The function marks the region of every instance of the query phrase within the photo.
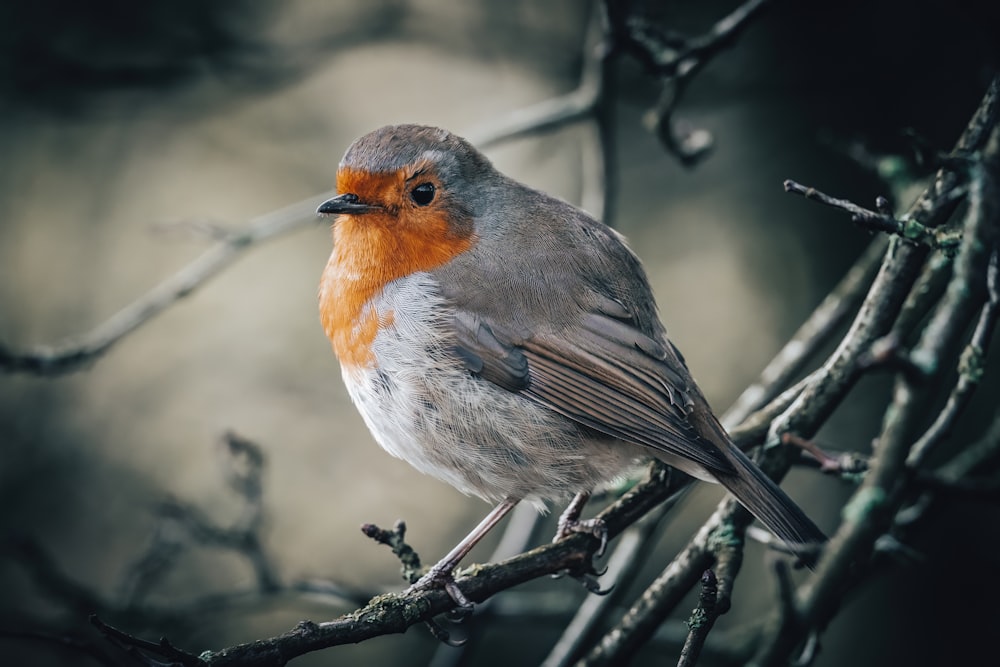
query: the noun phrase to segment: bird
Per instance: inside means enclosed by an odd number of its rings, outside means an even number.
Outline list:
[[[467,140],[439,127],[405,124],[384,126],[354,140],[336,168],[336,195],[318,206],[318,214],[332,217],[333,248],[318,287],[320,321],[339,361],[346,389],[375,440],[390,454],[466,493],[496,504],[475,529],[410,588],[445,588],[458,604],[466,604],[452,572],[472,547],[520,501],[544,509],[548,503],[574,499],[559,521],[558,539],[576,531],[607,538],[599,521],[578,518],[591,491],[633,469],[637,461],[653,457],[700,480],[721,483],[757,519],[789,546],[821,545],[826,536],[795,503],[733,443],[696,384],[680,352],[667,337],[644,267],[621,234],[573,205],[504,175]]]

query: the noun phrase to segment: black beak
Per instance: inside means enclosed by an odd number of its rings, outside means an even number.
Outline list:
[[[317,214],[361,214],[377,210],[381,207],[372,205],[361,203],[357,194],[347,193],[333,198],[321,204],[317,210]]]

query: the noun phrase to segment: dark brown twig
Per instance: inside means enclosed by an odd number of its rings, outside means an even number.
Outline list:
[[[667,34],[640,18],[629,16],[627,3],[608,3],[613,48],[622,50],[633,56],[651,73],[662,80],[662,89],[657,104],[646,116],[646,125],[660,140],[664,147],[685,165],[694,165],[709,154],[714,142],[712,135],[706,130],[686,126],[675,119],[675,113],[691,80],[709,62],[720,53],[734,44],[738,37],[770,2],[770,0],[749,0],[718,21],[705,34],[688,39],[672,34]]]
[[[91,615],[90,621],[107,639],[133,657],[139,659],[142,663],[151,667],[205,667],[205,662],[197,656],[181,650],[173,646],[165,637],[158,642],[147,641],[124,632],[105,623],[96,615]],[[166,658],[170,662],[164,662],[151,657],[147,653]]]
[[[718,614],[716,610],[716,601],[718,594],[718,582],[714,573],[711,569],[706,569],[701,578],[701,590],[699,596],[698,606],[693,610],[688,622],[689,632],[681,651],[677,667],[688,667],[696,665],[708,634],[713,626]]]
[[[0,637],[12,640],[33,642],[55,647],[61,650],[69,652],[77,656],[87,656],[95,662],[108,667],[121,667],[120,663],[114,660],[91,641],[54,633],[28,630],[22,630],[0,629]]]
[[[871,554],[877,539],[888,528],[901,501],[899,490],[912,440],[913,425],[919,418],[923,399],[928,390],[928,382],[915,386],[904,377],[897,380],[892,403],[886,414],[872,466],[859,489],[844,511],[844,522],[831,540],[825,557],[796,597],[803,621],[798,632],[790,632],[774,623],[755,660],[762,665],[786,664],[803,631],[823,628],[835,612],[846,592],[858,583],[857,561]],[[934,376],[941,372],[943,356],[961,336],[965,325],[985,296],[987,267],[999,234],[1000,216],[993,198],[979,196],[979,190],[992,191],[992,183],[999,171],[1000,133],[996,124],[996,98],[1000,92],[1000,78],[995,78],[962,141],[977,139],[986,147],[982,166],[973,169],[968,210],[964,220],[962,241],[954,262],[953,274],[945,293],[911,354],[912,358]],[[982,118],[984,107],[994,111],[987,120]],[[977,126],[977,122],[985,122],[985,127]]]
[[[411,584],[416,582],[422,574],[422,567],[419,555],[405,540],[406,526],[404,521],[398,519],[392,530],[383,529],[373,524],[367,523],[361,526],[362,532],[368,537],[381,544],[388,545],[400,561],[402,566],[401,574],[404,580]]]
[[[876,204],[879,210],[875,211],[860,206],[848,200],[835,198],[820,191],[789,179],[784,181],[784,188],[786,192],[800,195],[806,198],[849,213],[853,222],[865,229],[894,235],[912,242],[939,249],[951,249],[957,244],[958,239],[952,230],[945,228],[931,228],[911,218],[897,219],[886,210],[888,203],[883,196],[876,199]]]

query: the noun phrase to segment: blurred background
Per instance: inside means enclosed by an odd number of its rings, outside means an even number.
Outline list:
[[[420,122],[468,134],[500,121],[506,114],[577,87],[591,8],[588,2],[389,0],[368,2],[156,0],[149,2],[38,0],[0,4],[0,340],[16,349],[56,342],[91,329],[204,251],[213,241],[204,228],[237,229],[264,213],[331,189],[340,155],[354,138],[386,123]],[[55,378],[0,374],[0,536],[7,548],[27,537],[41,545],[59,572],[110,601],[121,594],[122,576],[154,537],[156,506],[168,497],[196,506],[220,526],[237,520],[242,504],[225,482],[219,437],[230,429],[260,444],[266,460],[263,471],[264,549],[283,583],[321,577],[361,592],[400,586],[397,560],[358,532],[359,523],[408,521],[410,543],[432,563],[472,527],[489,508],[389,457],[375,445],[351,405],[316,314],[317,283],[331,246],[328,220],[252,248],[235,264],[79,372]],[[736,399],[870,240],[844,217],[781,191],[789,177],[865,205],[891,191],[845,150],[858,141],[873,151],[911,153],[915,141],[939,151],[951,147],[982,95],[996,44],[994,16],[972,3],[873,1],[824,5],[778,2],[695,78],[677,116],[714,134],[715,152],[693,169],[679,165],[641,124],[660,87],[632,61],[621,60],[615,106],[618,203],[614,221],[646,263],[667,327],[714,406],[721,411]],[[970,614],[970,599],[997,592],[997,558],[979,533],[958,530],[920,545],[925,560],[878,580],[853,599],[825,635],[819,665],[954,664],[987,649],[989,618]],[[351,610],[288,596],[147,627],[146,637],[165,635],[194,653],[285,631],[302,617],[320,621]],[[581,124],[494,146],[487,153],[502,171],[570,201],[581,201]],[[152,590],[150,600],[169,610],[209,593],[249,590],[256,584],[252,567],[229,552],[207,548],[187,550]],[[0,557],[0,620],[9,629],[44,621],[60,631],[87,633],[86,610],[66,610],[64,594],[45,590],[16,557]],[[567,620],[557,612],[543,618],[494,620],[469,665],[534,664],[541,660]],[[404,634],[304,657],[294,664],[426,664],[438,646],[419,626]],[[867,379],[819,435],[822,445],[864,451],[876,433],[887,382]],[[760,548],[750,546],[733,611],[720,620],[719,630],[733,629],[774,606],[774,589]],[[698,488],[662,536],[639,581],[648,581],[692,535],[721,495],[714,488]],[[814,472],[794,471],[786,486],[823,528],[833,530],[849,488]],[[663,27],[696,36],[737,5],[716,0],[697,3],[633,3]],[[80,655],[29,641],[0,640],[10,664],[79,665]],[[550,596],[569,613],[584,594],[574,582],[538,581],[524,590]],[[662,664],[676,659],[676,647],[653,643],[638,664]],[[996,386],[982,393],[973,414],[988,415],[995,407]],[[942,525],[978,511],[960,504]],[[978,572],[975,594],[963,578]],[[487,558],[492,541],[472,557]]]

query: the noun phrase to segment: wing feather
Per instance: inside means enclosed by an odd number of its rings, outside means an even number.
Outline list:
[[[729,459],[711,442],[701,437],[688,420],[688,412],[693,403],[690,397],[686,369],[672,367],[677,362],[668,347],[659,343],[626,324],[603,314],[591,313],[585,317],[584,326],[574,330],[574,339],[549,333],[534,335],[519,341],[480,316],[464,312],[455,318],[459,354],[470,371],[509,390],[518,392],[585,426],[614,437],[646,446],[695,463],[714,475],[733,473]]]

